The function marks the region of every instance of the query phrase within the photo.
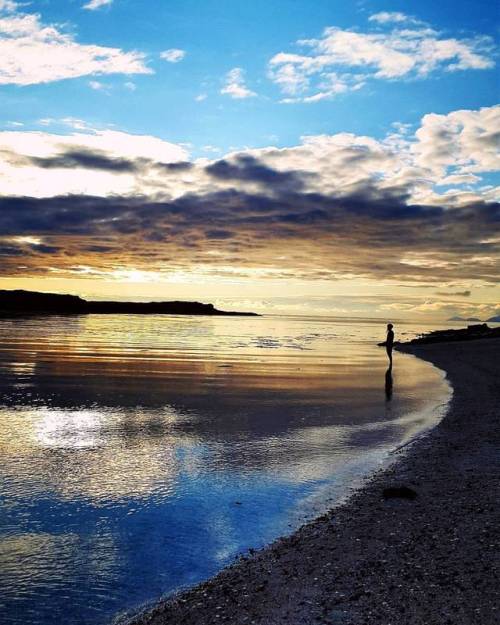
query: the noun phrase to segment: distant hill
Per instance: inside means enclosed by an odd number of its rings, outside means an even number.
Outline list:
[[[500,328],[491,328],[485,323],[477,325],[472,325],[467,328],[442,330],[435,331],[425,334],[406,343],[412,345],[435,343],[446,342],[465,341],[483,339],[500,339]]]
[[[459,316],[454,316],[456,317],[449,318],[448,321],[459,321],[466,322],[464,321],[471,322],[480,322],[482,321],[478,318],[472,317],[468,318],[464,318]],[[494,319],[489,319],[486,321],[491,321]]]
[[[61,315],[72,314],[159,314],[182,315],[198,315],[259,316],[255,313],[247,312],[230,312],[218,310],[211,304],[206,304],[197,302],[181,301],[150,302],[146,303],[105,301],[87,301],[77,296],[69,295],[36,292],[21,290],[0,290],[0,314],[6,315],[17,314],[57,314]]]
[[[486,320],[489,322],[493,322],[500,323],[500,315],[495,315],[497,316],[493,316]]]

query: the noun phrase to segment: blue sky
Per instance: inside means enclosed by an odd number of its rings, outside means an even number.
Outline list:
[[[346,132],[383,136],[394,121],[416,124],[427,112],[445,113],[460,108],[473,109],[494,104],[498,98],[498,83],[494,78],[496,69],[432,72],[424,78],[405,77],[395,80],[372,81],[359,91],[343,93],[330,100],[311,104],[281,104],[282,94],[276,84],[267,77],[269,60],[280,51],[299,51],[296,40],[316,38],[329,26],[369,33],[389,32],[395,24],[369,22],[370,16],[382,12],[403,12],[427,23],[444,38],[470,39],[478,35],[495,37],[498,18],[494,2],[347,2],[317,1],[272,1],[238,2],[222,0],[203,1],[147,1],[117,0],[96,10],[83,10],[84,1],[45,1],[22,6],[23,13],[40,13],[43,24],[60,24],[60,31],[72,33],[77,42],[144,52],[148,66],[155,74],[88,76],[36,85],[6,85],[1,87],[0,116],[3,122],[18,121],[35,128],[37,119],[77,117],[96,125],[115,125],[130,132],[153,134],[170,141],[192,143],[194,154],[202,153],[202,146],[213,145],[225,152],[233,147],[296,144],[301,135]],[[220,93],[226,73],[236,66],[243,69],[247,86],[258,96],[236,100]],[[171,63],[159,59],[161,51],[173,48],[187,53],[181,62]],[[90,80],[103,84],[101,91],[89,87]],[[126,87],[124,83],[134,83],[135,90]],[[199,95],[207,95],[203,101],[194,100]]]
[[[500,122],[498,66],[498,12],[493,1],[432,2],[291,0],[228,1],[50,0],[26,2],[0,0],[0,286],[70,291],[91,297],[127,297],[205,299],[230,307],[326,314],[441,316],[460,314],[485,317],[499,310],[499,258],[498,149]]]

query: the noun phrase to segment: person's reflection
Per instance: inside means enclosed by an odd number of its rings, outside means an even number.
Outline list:
[[[391,364],[387,370],[385,374],[385,388],[386,400],[389,401],[392,399],[393,389],[392,366]]]

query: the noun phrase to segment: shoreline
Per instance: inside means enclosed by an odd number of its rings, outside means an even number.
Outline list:
[[[400,345],[398,349],[426,360],[445,371],[454,391],[447,413],[435,427],[409,445],[394,451],[396,461],[376,474],[344,503],[250,556],[244,557],[209,580],[159,603],[127,621],[131,625],[210,625],[217,623],[268,625],[303,625],[317,623],[324,625],[445,625],[492,625],[498,623],[500,600],[500,425],[497,415],[500,402],[500,338],[463,342],[414,345]],[[384,489],[405,486],[416,494],[415,498],[384,496]]]

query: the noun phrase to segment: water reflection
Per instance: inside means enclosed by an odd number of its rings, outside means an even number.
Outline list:
[[[386,400],[389,401],[392,399],[393,391],[393,389],[392,364],[387,370],[385,374],[385,388]]]
[[[210,575],[242,549],[263,544],[297,524],[325,501],[324,489],[339,497],[350,484],[378,464],[383,451],[396,446],[437,419],[434,407],[446,397],[447,386],[438,372],[417,359],[398,355],[396,372],[385,371],[386,403],[381,395],[385,356],[373,346],[380,328],[316,320],[119,317],[92,317],[0,322],[4,342],[0,350],[0,383],[4,392],[0,416],[0,492],[3,512],[0,521],[0,554],[5,565],[0,572],[0,605],[7,624],[103,623],[116,611]],[[399,392],[392,396],[393,378]]]

